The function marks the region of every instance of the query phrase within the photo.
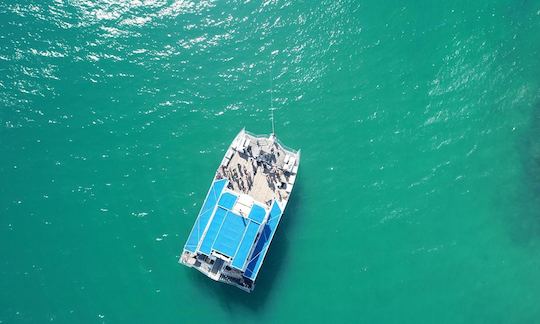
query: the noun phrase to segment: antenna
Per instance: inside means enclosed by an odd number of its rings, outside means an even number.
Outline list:
[[[274,120],[274,116],[273,109],[271,109],[272,115],[271,113],[272,123],[272,135],[275,135],[275,129]]]
[[[270,93],[271,97],[270,106],[271,115],[272,131],[272,136],[276,135],[275,134],[274,112],[273,105],[273,81],[272,64],[270,67]]]

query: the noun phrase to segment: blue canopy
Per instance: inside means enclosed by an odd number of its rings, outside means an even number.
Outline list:
[[[274,201],[270,214],[269,218],[263,229],[259,239],[251,256],[250,260],[244,273],[244,276],[254,281],[259,271],[272,239],[274,235],[282,215],[282,211],[276,202]]]
[[[255,203],[246,218],[231,211],[238,198],[234,193],[223,191],[228,179],[214,180],[184,248],[192,253],[198,251],[208,256],[214,251],[232,259],[231,266],[244,272],[245,277],[255,281],[267,252],[271,241],[282,216],[282,211],[277,202],[273,203],[266,223],[262,225],[267,213],[265,208]]]
[[[218,204],[220,206],[230,210],[234,205],[238,197],[238,196],[235,195],[229,192],[224,192],[221,197]]]
[[[260,224],[263,222],[264,218],[266,215],[266,210],[262,207],[258,205],[254,204],[252,208],[248,217],[252,220]]]

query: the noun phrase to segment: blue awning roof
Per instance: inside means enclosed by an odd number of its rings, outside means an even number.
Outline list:
[[[240,270],[243,270],[252,247],[259,229],[260,225],[254,222],[250,221],[250,222],[245,232],[241,242],[232,263],[232,266]]]
[[[230,257],[234,257],[244,233],[248,225],[249,221],[241,216],[229,211],[224,219],[218,234],[213,245],[213,249],[220,253]]]
[[[223,191],[228,180],[224,179],[214,181],[210,189],[184,248],[192,253],[198,251],[206,255],[210,255],[214,251],[231,258],[231,266],[244,272],[244,277],[254,280],[257,276],[282,215],[282,211],[277,202],[273,203],[266,223],[262,225],[267,213],[265,208],[255,203],[246,218],[231,211],[238,198],[236,194],[229,191]]]
[[[221,225],[223,221],[227,214],[227,210],[221,207],[218,207],[211,222],[205,235],[202,243],[200,247],[200,251],[206,255],[210,255],[214,242],[216,238],[219,233]]]
[[[252,254],[250,260],[244,273],[244,276],[254,281],[259,271],[272,239],[274,235],[282,215],[282,211],[276,202],[274,201],[270,214],[269,218],[263,229],[263,230]]]
[[[262,207],[255,204],[254,204],[249,214],[248,218],[260,224],[263,222],[264,218],[266,215],[266,210]]]
[[[218,204],[223,207],[230,210],[234,205],[238,197],[238,196],[233,194],[229,192],[224,192],[221,197]]]

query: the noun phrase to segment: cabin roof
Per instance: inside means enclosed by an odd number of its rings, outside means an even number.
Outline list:
[[[184,248],[191,252],[201,253],[209,256],[213,254],[229,261],[232,267],[244,272],[245,277],[254,280],[261,265],[274,232],[281,216],[281,210],[275,202],[271,208],[266,208],[260,203],[256,202],[248,196],[227,189],[227,179],[221,179],[213,182],[200,213]]]

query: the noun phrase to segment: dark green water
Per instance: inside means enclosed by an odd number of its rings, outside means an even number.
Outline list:
[[[144,0],[126,1],[94,0],[18,1],[0,2],[0,323],[75,323],[202,322],[193,318],[202,315],[209,322],[256,322],[473,323],[540,323],[540,1],[326,1],[320,2],[282,1],[182,1]],[[208,279],[176,262],[226,147],[242,127],[256,133],[268,133],[271,74],[278,137],[291,147],[302,149],[302,162],[296,188],[262,270],[256,291],[250,295]]]

